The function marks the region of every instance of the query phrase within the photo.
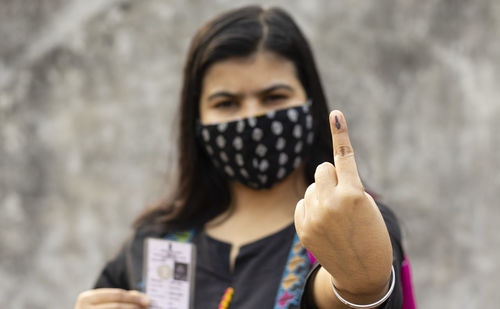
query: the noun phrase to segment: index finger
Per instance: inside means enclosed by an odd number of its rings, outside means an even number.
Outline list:
[[[362,184],[359,176],[352,146],[349,138],[347,124],[344,115],[339,110],[335,110],[330,113],[329,119],[333,145],[333,152],[336,171],[339,184],[346,183],[362,187]]]
[[[85,301],[92,304],[99,304],[111,302],[126,303],[138,304],[144,306],[149,304],[149,298],[144,294],[137,291],[130,291],[121,289],[111,288],[101,288],[103,289],[98,289],[87,291],[81,294],[81,298]]]

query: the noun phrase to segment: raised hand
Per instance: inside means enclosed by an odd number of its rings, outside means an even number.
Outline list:
[[[332,277],[334,284],[340,291],[344,291],[349,295],[378,293],[385,288],[390,279],[392,259],[392,248],[388,232],[381,214],[376,204],[371,196],[365,192],[357,170],[353,149],[350,142],[345,118],[340,111],[332,111],[329,118],[334,152],[335,166],[327,162],[323,163],[317,167],[315,174],[315,182],[307,188],[304,198],[298,202],[295,212],[295,224],[297,232],[302,244],[313,254],[322,266]]]

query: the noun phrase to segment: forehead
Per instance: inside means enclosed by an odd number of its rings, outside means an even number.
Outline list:
[[[209,92],[221,90],[237,91],[242,92],[247,91],[251,91],[265,87],[271,83],[281,82],[290,84],[292,86],[296,86],[300,83],[297,77],[295,66],[290,60],[271,52],[258,52],[248,57],[240,58],[230,58],[214,63],[206,72],[202,84],[202,91],[203,95],[209,95]]]

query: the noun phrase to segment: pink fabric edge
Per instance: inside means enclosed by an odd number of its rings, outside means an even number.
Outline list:
[[[403,298],[403,304],[402,309],[416,309],[416,305],[414,296],[413,291],[411,276],[410,266],[409,261],[405,255],[401,268],[401,279]]]
[[[314,265],[316,261],[316,258],[309,252],[310,251],[306,249],[307,253],[308,256],[312,265]]]

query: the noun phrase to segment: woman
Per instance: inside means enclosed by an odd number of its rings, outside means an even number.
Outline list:
[[[338,111],[328,112],[325,97],[310,47],[291,17],[281,9],[250,6],[224,13],[204,25],[193,39],[185,68],[181,102],[180,165],[179,181],[175,195],[137,219],[135,234],[116,258],[106,265],[94,288],[79,295],[75,308],[140,308],[148,306],[149,301],[139,290],[143,290],[142,266],[144,239],[148,237],[169,238],[189,231],[189,242],[197,247],[195,273],[194,308],[299,308],[401,308],[402,301],[399,271],[403,257],[400,231],[393,213],[365,192],[359,177],[343,114]]]

